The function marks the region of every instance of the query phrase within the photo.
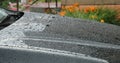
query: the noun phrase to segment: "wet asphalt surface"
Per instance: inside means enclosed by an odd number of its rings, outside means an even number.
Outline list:
[[[11,25],[0,31],[0,45],[5,46],[3,45],[12,46],[27,46],[40,47],[54,49],[64,51],[68,51],[76,53],[84,54],[87,56],[89,56],[106,60],[110,63],[120,63],[120,59],[119,61],[120,55],[120,27],[115,25],[108,24],[92,21],[80,19],[75,19],[67,17],[63,17],[52,15],[43,14],[35,13],[25,13],[24,16],[17,21]]]

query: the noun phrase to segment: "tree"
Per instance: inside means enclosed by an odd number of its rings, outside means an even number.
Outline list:
[[[8,8],[9,2],[16,2],[16,0],[0,0],[0,7],[4,8]]]

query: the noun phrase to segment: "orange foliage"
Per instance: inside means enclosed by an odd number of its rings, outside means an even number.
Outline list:
[[[72,5],[75,7],[79,7],[79,3],[76,3]]]
[[[90,7],[88,7],[84,9],[84,11],[85,13],[92,12],[96,11],[96,7],[92,6]]]
[[[62,11],[58,14],[61,16],[65,16],[66,12],[64,11]]]
[[[89,7],[90,9],[90,11],[94,12],[96,9],[94,6]]]
[[[65,12],[63,12],[64,11],[74,12],[77,11],[81,11],[79,5],[80,7],[79,3],[75,3],[75,4],[67,6],[63,6],[61,7],[62,11],[62,12],[59,14],[61,14],[62,13],[62,17],[64,13],[65,14]],[[91,12],[95,12],[96,11],[96,7],[94,6],[90,6],[92,7],[87,7],[83,9],[85,13]]]
[[[86,13],[90,12],[89,11],[89,8],[85,8],[84,11]]]
[[[28,2],[32,2],[32,0],[28,0]]]
[[[64,10],[65,10],[65,6],[61,6],[61,9]]]

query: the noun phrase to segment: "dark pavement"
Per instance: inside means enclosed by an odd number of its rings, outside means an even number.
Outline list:
[[[54,15],[41,14],[37,13],[25,13],[25,15],[17,21],[11,25],[0,31],[0,45],[5,46],[11,46],[16,48],[17,47],[37,47],[38,49],[41,48],[46,48],[55,50],[66,51],[85,55],[85,57],[97,58],[105,60],[109,62],[110,63],[120,63],[120,59],[119,61],[120,55],[120,27],[118,26],[109,24],[86,20],[80,19],[75,19],[67,17],[62,17]],[[104,60],[103,62],[99,62],[101,63],[105,63]],[[76,62],[70,62],[73,63],[78,63]],[[19,50],[18,48],[17,50]],[[5,51],[4,49],[3,51]],[[79,61],[77,62],[79,63]],[[86,61],[85,63],[87,63]],[[97,61],[96,63],[98,63]],[[29,51],[29,48],[28,49]]]

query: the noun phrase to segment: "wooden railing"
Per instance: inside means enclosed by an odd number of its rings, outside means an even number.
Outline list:
[[[77,2],[81,4],[82,5],[120,5],[120,0],[62,0],[62,5],[69,5]]]

